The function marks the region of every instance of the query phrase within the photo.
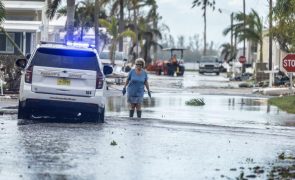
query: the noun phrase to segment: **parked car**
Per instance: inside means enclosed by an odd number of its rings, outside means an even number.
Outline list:
[[[19,96],[18,119],[29,119],[33,116],[38,116],[42,115],[58,117],[61,116],[77,117],[95,122],[104,122],[105,106],[105,94],[106,88],[105,75],[112,73],[112,67],[108,66],[103,66],[95,49],[83,47],[76,45],[72,46],[55,43],[48,43],[44,42],[39,45],[28,59],[18,59],[15,64],[23,69],[23,73],[21,79]]]
[[[216,75],[219,75],[221,71],[220,65],[221,66],[219,59],[217,58],[219,57],[211,56],[202,56],[198,62],[199,62],[199,72],[200,74],[209,73],[216,73]]]

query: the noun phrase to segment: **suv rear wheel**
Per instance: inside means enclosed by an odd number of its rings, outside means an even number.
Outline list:
[[[105,108],[103,108],[102,107],[101,112],[87,113],[86,113],[84,117],[85,121],[96,123],[104,123],[104,118]]]
[[[30,119],[30,115],[31,116],[29,111],[27,110],[25,106],[22,106],[21,102],[19,102],[18,109],[18,119]]]

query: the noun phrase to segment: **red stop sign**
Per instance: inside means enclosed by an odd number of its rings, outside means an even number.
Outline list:
[[[295,72],[295,54],[288,54],[287,56],[283,58],[282,63],[283,68],[288,72]]]
[[[244,56],[240,56],[239,58],[239,62],[243,64],[246,62],[246,57]]]

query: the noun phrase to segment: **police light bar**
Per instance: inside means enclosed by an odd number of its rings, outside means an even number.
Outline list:
[[[84,48],[95,48],[95,45],[89,44],[90,43],[80,42],[70,42],[68,41],[66,45],[71,46],[79,47]]]

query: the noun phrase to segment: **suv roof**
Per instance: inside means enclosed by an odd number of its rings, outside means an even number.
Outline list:
[[[76,43],[70,43],[66,44],[61,42],[51,42],[41,41],[40,45],[37,46],[40,47],[44,47],[60,49],[66,49],[84,51],[91,51],[96,53],[96,49],[90,45],[86,44]]]

